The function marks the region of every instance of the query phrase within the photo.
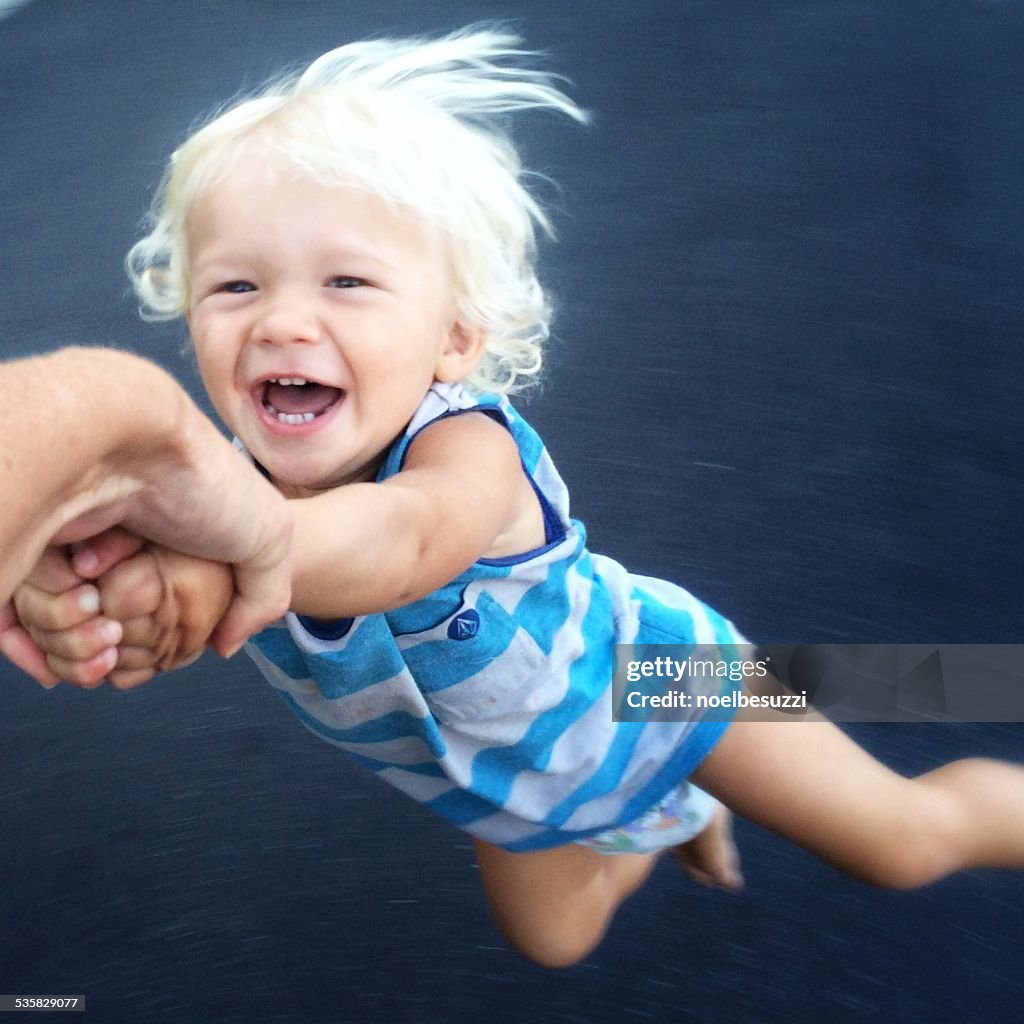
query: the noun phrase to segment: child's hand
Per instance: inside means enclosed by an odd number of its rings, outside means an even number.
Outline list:
[[[233,573],[228,566],[172,551],[156,545],[147,545],[122,561],[125,545],[136,544],[136,539],[114,530],[75,554],[72,565],[84,575],[100,571],[98,583],[103,616],[121,624],[123,634],[117,648],[117,664],[107,677],[116,688],[127,689],[146,681],[156,673],[182,667],[198,658],[229,607],[234,593]],[[118,563],[107,569],[113,558]]]
[[[182,667],[197,659],[203,652],[212,634],[225,615],[234,594],[234,581],[230,567],[148,544],[135,555],[109,569],[98,580],[103,615],[120,623],[124,633],[118,646],[116,667],[107,676],[116,688],[126,689],[146,681],[156,673]]]
[[[122,531],[113,531],[91,542],[67,564],[40,566],[14,599],[18,615],[43,653],[51,673],[81,686],[98,685],[106,676],[116,688],[127,689],[146,681],[157,672],[185,666],[199,656],[234,596],[231,568],[142,543]],[[100,575],[94,586],[87,585],[52,593],[67,583],[68,570],[85,575]]]

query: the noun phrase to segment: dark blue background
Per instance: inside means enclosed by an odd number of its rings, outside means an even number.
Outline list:
[[[527,163],[561,184],[543,187],[562,238],[542,259],[559,311],[546,385],[528,406],[568,480],[595,547],[639,570],[678,580],[727,613],[755,640],[785,642],[1022,643],[1022,277],[1024,266],[1024,4],[975,0],[589,3],[296,0],[36,1],[0,22],[0,356],[11,357],[72,342],[117,343],[156,357],[199,391],[180,326],[141,325],[120,266],[168,153],[200,113],[279,68],[366,34],[438,33],[483,18],[512,18],[532,46],[547,49],[596,120],[585,130],[539,115],[518,133]],[[38,689],[3,667],[0,731],[0,992],[85,994],[91,1021],[580,1022],[642,1019],[724,1021],[1017,1021],[1024,987],[1020,877],[978,871],[914,894],[875,893],[751,827],[740,829],[750,887],[738,898],[697,890],[667,863],[621,914],[602,948],[574,970],[550,974],[519,961],[490,926],[466,839],[360,773],[298,726],[241,659],[225,667],[213,660],[127,695]],[[915,773],[966,752],[1021,757],[1022,726],[862,727],[857,736],[891,765]]]

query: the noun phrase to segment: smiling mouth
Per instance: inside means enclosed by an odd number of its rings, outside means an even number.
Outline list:
[[[263,384],[261,402],[264,412],[281,423],[294,426],[312,422],[326,413],[340,402],[346,393],[341,389],[295,377],[269,379]]]

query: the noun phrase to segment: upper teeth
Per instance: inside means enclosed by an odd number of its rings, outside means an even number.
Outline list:
[[[316,417],[313,412],[297,413],[286,413],[276,410],[268,400],[264,398],[264,408],[280,422],[292,425],[297,425],[313,421]],[[282,378],[270,378],[267,383],[290,386],[302,386],[309,383],[306,379],[297,377],[286,377]]]

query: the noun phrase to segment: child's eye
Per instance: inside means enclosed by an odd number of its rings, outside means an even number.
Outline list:
[[[243,280],[235,280],[226,282],[218,285],[215,291],[224,293],[237,294],[246,293],[255,290],[255,286],[250,282]]]
[[[327,281],[327,286],[333,288],[341,288],[341,289],[362,287],[367,284],[366,280],[357,277],[345,275],[339,275],[331,278]]]

